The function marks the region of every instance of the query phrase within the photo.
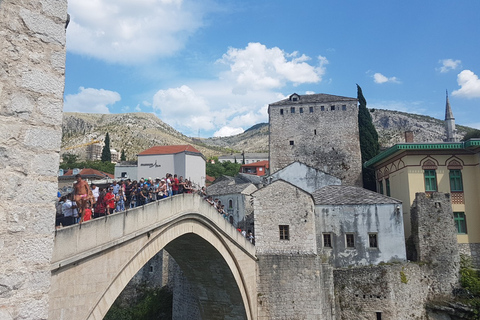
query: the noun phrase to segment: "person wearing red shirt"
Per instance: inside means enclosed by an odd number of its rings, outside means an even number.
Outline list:
[[[173,195],[177,195],[178,194],[179,186],[179,181],[177,177],[177,174],[174,174],[174,178],[172,182],[172,191]]]
[[[105,200],[107,205],[107,215],[112,214],[115,208],[115,196],[113,193],[113,188],[109,187],[108,192],[105,196]]]

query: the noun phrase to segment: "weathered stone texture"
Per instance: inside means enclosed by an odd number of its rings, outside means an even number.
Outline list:
[[[330,265],[322,263],[320,258],[315,255],[258,255],[258,262],[257,298],[258,312],[258,319],[317,319],[328,320],[335,319],[334,312],[333,286],[329,286],[332,282],[332,269]]]
[[[428,195],[424,193],[417,193],[411,209],[412,237],[416,253],[416,261],[428,263],[431,277],[433,281],[429,289],[430,296],[441,295],[449,295],[458,284],[458,276],[460,265],[460,260],[453,214],[450,199],[450,194],[440,193],[433,193]]]
[[[478,243],[460,243],[462,244],[458,244],[459,249],[459,253],[471,257],[474,268],[480,269],[480,244]]]
[[[361,159],[359,139],[357,100],[350,98],[340,100],[339,96],[335,102],[302,102],[302,99],[288,103],[284,102],[280,105],[276,103],[269,106],[270,142],[270,168],[272,173],[285,167],[294,161],[298,161],[328,173],[342,180],[342,184],[362,186],[361,171]],[[294,113],[290,112],[292,107],[296,108]],[[331,105],[335,105],[335,110],[331,110]],[[299,112],[299,108],[303,108],[303,113]],[[309,112],[311,106],[314,112]],[[344,104],[345,110],[341,109]],[[323,105],[324,110],[320,111]]]
[[[48,292],[50,288],[50,262],[53,246],[54,217],[57,182],[56,173],[58,169],[61,132],[61,120],[63,101],[65,49],[65,28],[67,0],[52,1],[2,0],[0,4],[0,114],[0,166],[3,178],[0,182],[0,253],[2,260],[0,267],[0,319],[46,319],[48,315]]]
[[[425,302],[426,302],[429,279],[424,278],[424,273],[419,265],[408,263],[403,264],[385,265],[366,267],[360,267],[348,269],[336,269],[334,273],[335,291],[337,311],[337,320],[364,320],[377,319],[377,313],[381,313],[381,319],[426,319]]]
[[[315,220],[313,199],[311,195],[289,183],[282,180],[277,180],[271,184],[253,193],[254,200],[255,238],[255,245],[257,254],[317,254],[316,241]],[[280,239],[280,225],[284,226],[288,226],[288,239]]]

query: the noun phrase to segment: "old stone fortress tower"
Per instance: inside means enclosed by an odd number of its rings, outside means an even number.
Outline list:
[[[409,204],[388,196],[361,188],[362,167],[359,144],[357,99],[325,94],[302,95],[292,94],[286,99],[269,105],[271,173],[260,186],[250,189],[244,197],[253,210],[256,242],[254,259],[255,265],[246,287],[251,286],[256,293],[248,300],[255,309],[246,315],[240,312],[229,319],[456,319],[432,302],[442,297],[449,297],[458,286],[459,252],[450,195],[432,190],[428,194],[420,193]],[[50,311],[54,295],[56,304],[71,303],[51,289],[53,247],[55,236],[53,229],[54,196],[56,192],[60,148],[65,64],[65,28],[67,17],[67,0],[0,0],[0,24],[2,64],[0,68],[0,148],[1,166],[4,179],[0,180],[0,312],[0,319],[70,319],[68,311]],[[403,178],[399,153],[404,149],[397,148],[387,155],[383,154],[370,165],[383,174],[376,177],[383,187],[391,188],[385,179]],[[435,162],[435,153],[419,160],[429,174],[450,164],[451,168],[478,168],[464,160]],[[469,155],[471,150],[478,161],[478,143],[456,144],[452,141],[454,147]],[[453,117],[449,110],[449,138],[455,139]],[[74,299],[72,309],[81,310],[86,300]],[[82,234],[80,228],[69,228],[71,234]],[[229,310],[219,308],[215,314],[228,314]],[[467,193],[459,205],[468,206]],[[181,305],[185,313],[193,306]],[[407,251],[405,241],[407,236],[410,244]],[[87,286],[71,290],[89,290]]]

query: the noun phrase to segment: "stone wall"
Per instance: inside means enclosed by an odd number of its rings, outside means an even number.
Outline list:
[[[0,169],[2,176],[0,183],[0,255],[2,259],[0,270],[0,319],[46,319],[48,315],[48,293],[50,286],[50,260],[52,255],[56,197],[63,101],[65,62],[65,26],[67,14],[67,0],[2,0],[0,4],[0,114]]]
[[[349,98],[349,100],[342,101],[315,103],[300,103],[296,101],[291,104],[277,105],[269,105],[270,141],[270,169],[273,174],[296,160],[332,175],[342,180],[342,184],[362,186],[362,179],[361,174],[362,170],[358,123],[358,109],[356,100]],[[290,113],[291,107],[297,108],[295,113]],[[304,109],[303,113],[299,113],[300,106]],[[342,110],[341,105],[346,105],[346,110]],[[335,111],[329,110],[335,104]],[[311,106],[314,112],[309,112]],[[323,105],[324,110],[320,111]]]
[[[460,243],[462,244],[458,244],[459,252],[461,254],[463,254],[471,257],[472,261],[473,267],[477,269],[480,269],[480,243]]]
[[[288,319],[315,319],[330,320],[335,319],[334,308],[332,269],[330,265],[322,263],[321,259],[315,255],[286,255],[258,255],[257,302],[259,320]]]
[[[429,296],[442,295],[450,295],[453,289],[458,286],[458,277],[460,265],[460,260],[452,208],[450,201],[450,194],[440,193],[424,194],[426,193],[417,193],[411,209],[412,238],[415,250],[415,261],[427,263],[429,267],[430,276],[433,281],[429,289]]]
[[[365,267],[359,267],[347,269],[335,269],[334,274],[335,292],[337,311],[337,320],[362,320],[379,319],[376,314],[380,313],[381,319],[426,319],[425,306],[430,279],[424,277],[424,272],[420,266],[412,263],[400,264],[384,265]]]

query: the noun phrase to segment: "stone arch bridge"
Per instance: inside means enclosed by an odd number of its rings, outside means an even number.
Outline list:
[[[103,319],[112,304],[133,276],[155,255],[162,249],[166,249],[179,265],[198,295],[199,307],[203,319],[256,319],[256,266],[255,247],[249,242],[229,223],[198,195],[192,194],[183,194],[152,203],[147,205],[73,226],[60,229],[56,232],[51,269],[52,270],[49,311],[49,319]]]

